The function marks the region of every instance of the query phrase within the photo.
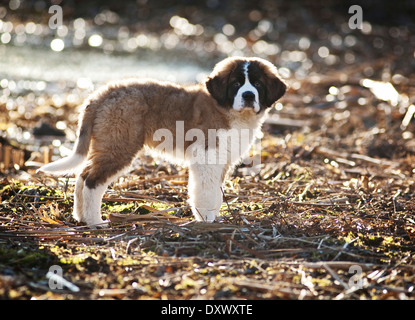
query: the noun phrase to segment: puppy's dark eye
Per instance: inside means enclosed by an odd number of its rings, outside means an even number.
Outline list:
[[[262,84],[258,81],[257,80],[254,84],[255,88],[256,86],[257,88],[262,86]]]
[[[233,86],[237,88],[238,88],[242,85],[241,84],[240,82],[237,82],[233,83]]]

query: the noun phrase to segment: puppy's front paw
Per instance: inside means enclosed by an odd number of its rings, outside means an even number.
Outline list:
[[[102,221],[96,224],[90,226],[91,228],[95,228],[100,229],[108,228],[110,224],[110,221],[108,220],[102,220]]]
[[[219,211],[215,209],[208,209],[202,208],[198,208],[194,210],[194,215],[197,221],[210,222],[210,223],[213,222],[217,219],[219,215]]]
[[[110,222],[109,220],[95,219],[92,221],[86,221],[87,226],[92,229],[101,229],[109,227]]]

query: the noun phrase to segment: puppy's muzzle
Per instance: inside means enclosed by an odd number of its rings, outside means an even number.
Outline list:
[[[243,103],[245,108],[251,108],[255,110],[255,102],[256,98],[255,94],[251,91],[244,91],[242,95]]]

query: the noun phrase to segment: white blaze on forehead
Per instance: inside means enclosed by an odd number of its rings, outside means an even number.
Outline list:
[[[249,77],[248,74],[248,68],[250,63],[248,62],[247,61],[244,65],[243,70],[244,68],[245,81],[247,81]]]
[[[243,69],[245,80],[244,84],[240,87],[236,94],[234,98],[233,107],[234,110],[239,111],[243,109],[245,107],[249,107],[253,108],[255,112],[259,112],[260,110],[259,99],[259,94],[256,88],[250,83],[249,78],[249,73],[248,69],[251,62],[247,62],[243,65]],[[251,92],[254,94],[255,98],[253,103],[248,104],[243,97],[244,92]]]

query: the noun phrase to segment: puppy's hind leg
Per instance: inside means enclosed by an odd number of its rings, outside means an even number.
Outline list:
[[[82,221],[89,225],[105,226],[106,221],[103,220],[101,216],[101,204],[103,196],[107,188],[111,181],[104,182],[98,185],[94,185],[88,184],[88,179],[84,183],[82,194],[83,198],[82,209],[83,212]]]
[[[136,119],[131,120],[122,115],[123,109],[119,109],[114,106],[109,107],[113,112],[101,117],[94,128],[94,132],[88,155],[87,163],[81,175],[84,182],[82,193],[82,221],[90,225],[103,223],[101,215],[101,204],[102,198],[109,184],[119,177],[130,165],[136,154],[143,147],[143,136],[140,128],[133,123]],[[115,120],[115,125],[112,124]]]
[[[109,184],[119,177],[129,166],[134,157],[134,153],[112,153],[106,152],[104,153],[92,155],[89,160],[87,165],[81,175],[81,179],[83,180],[82,197],[82,221],[90,225],[102,224],[105,223],[102,219],[101,214],[101,202],[104,194]]]
[[[74,204],[73,215],[74,219],[78,221],[79,222],[83,220],[83,197],[84,179],[79,175],[77,178],[75,186],[74,197]]]

